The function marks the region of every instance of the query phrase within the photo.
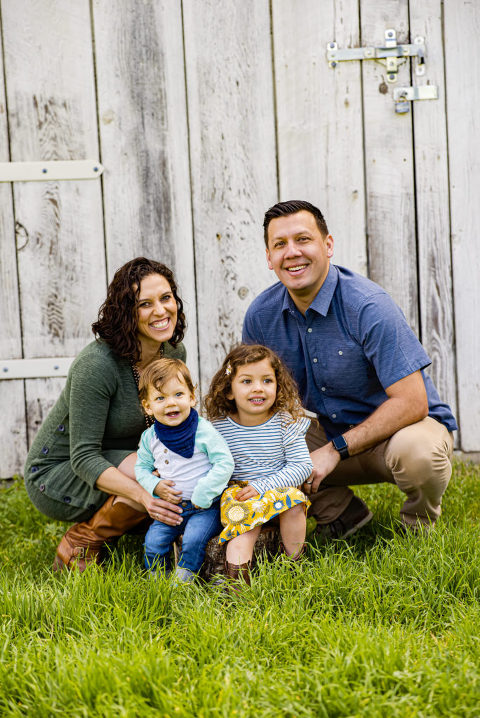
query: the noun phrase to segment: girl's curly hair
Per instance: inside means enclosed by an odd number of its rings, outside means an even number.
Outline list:
[[[183,338],[186,326],[185,316],[183,310],[183,303],[177,292],[177,288],[172,271],[163,264],[143,257],[138,257],[125,264],[117,270],[108,288],[106,300],[99,309],[98,320],[92,324],[92,332],[106,342],[118,356],[127,358],[136,362],[141,359],[141,349],[137,334],[138,330],[138,316],[137,303],[139,296],[141,279],[154,274],[158,274],[162,276],[168,281],[177,304],[177,322],[172,337],[168,342],[175,347]]]
[[[265,359],[269,360],[274,371],[277,383],[277,395],[271,412],[286,412],[291,416],[293,422],[306,415],[301,404],[296,383],[279,357],[271,350],[265,346],[241,344],[231,350],[225,359],[221,367],[214,376],[211,382],[209,391],[204,400],[205,409],[209,420],[221,419],[236,413],[235,401],[226,397],[231,391],[232,382],[240,366],[256,363]]]

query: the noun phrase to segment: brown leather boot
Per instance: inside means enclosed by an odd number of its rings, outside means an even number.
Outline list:
[[[247,586],[251,586],[250,575],[250,571],[251,561],[238,565],[232,564],[227,561],[225,563],[225,571],[228,578],[236,583],[229,584],[228,588],[235,593],[240,593],[242,579]]]
[[[102,551],[113,539],[123,535],[128,530],[145,520],[146,512],[141,512],[122,502],[115,496],[110,496],[103,506],[93,515],[89,521],[78,523],[69,528],[58,545],[53,567],[56,570],[62,570],[66,567],[78,569],[82,573],[88,564],[95,562],[100,564],[102,559]]]
[[[280,545],[280,552],[285,555],[286,558],[293,562],[299,561],[304,554],[306,547],[306,543],[303,543],[301,547],[293,554],[288,555],[282,542]]]

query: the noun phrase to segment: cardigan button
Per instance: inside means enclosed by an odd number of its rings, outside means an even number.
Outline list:
[[[71,497],[67,496],[64,496],[63,499],[64,502],[68,504],[69,503],[71,502]]]
[[[45,484],[41,484],[39,487],[39,491],[42,492],[46,491],[45,490]]]
[[[41,453],[45,455],[47,455],[49,451],[49,448],[45,446],[41,449]]]
[[[39,467],[37,466],[32,466],[31,469],[31,473],[34,473],[38,471],[39,469]]]
[[[65,430],[65,426],[63,424],[59,424],[61,425],[58,425],[57,430],[60,432],[64,432]]]

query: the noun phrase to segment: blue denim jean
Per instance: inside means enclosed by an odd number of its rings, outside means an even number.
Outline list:
[[[172,526],[156,521],[151,524],[145,537],[145,546],[144,562],[147,569],[154,571],[164,568],[169,568],[169,556],[173,543],[177,537],[183,534],[181,553],[179,557],[178,566],[189,570],[195,573],[199,571],[204,560],[206,547],[209,540],[220,533],[222,529],[222,525],[220,521],[220,497],[218,497],[209,509],[196,509],[191,502],[185,500],[180,503],[183,511],[181,515],[182,523],[177,526]]]

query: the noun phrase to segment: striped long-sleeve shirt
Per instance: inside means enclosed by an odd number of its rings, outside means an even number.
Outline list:
[[[260,494],[270,489],[288,486],[299,486],[308,478],[312,471],[313,467],[305,439],[310,420],[305,418],[292,423],[291,418],[284,413],[277,413],[260,426],[242,426],[235,422],[230,417],[212,422],[226,441],[234,458],[235,466],[232,481],[248,481]]]

